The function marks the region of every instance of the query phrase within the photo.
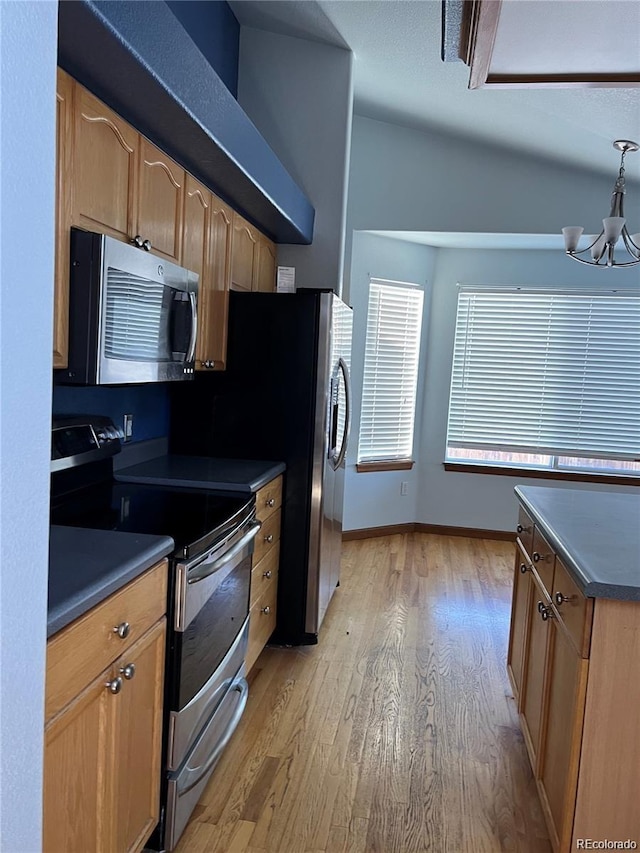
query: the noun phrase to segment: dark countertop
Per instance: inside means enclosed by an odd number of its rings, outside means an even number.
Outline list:
[[[640,601],[640,494],[527,486],[516,486],[515,493],[561,558],[586,596],[600,598]]]
[[[50,526],[50,546],[47,636],[48,638],[134,579],[174,550],[174,542],[170,537],[59,526]]]
[[[121,481],[144,484],[208,489],[248,493],[256,491],[285,470],[285,464],[280,462],[175,455],[168,454],[114,472],[115,478]]]

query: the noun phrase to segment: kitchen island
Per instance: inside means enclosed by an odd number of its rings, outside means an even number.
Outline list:
[[[640,496],[631,493],[518,486],[515,490],[520,503],[508,663],[508,669],[520,717],[520,721],[554,850],[562,852],[579,849],[580,839],[632,841],[640,846],[640,812],[637,807],[637,793],[640,789],[640,730],[637,713],[640,703]]]

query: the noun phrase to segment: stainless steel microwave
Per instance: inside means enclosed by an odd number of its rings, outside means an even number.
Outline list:
[[[56,371],[56,381],[63,384],[102,385],[159,382],[193,378],[196,340],[198,275],[141,249],[105,235],[72,228],[70,251],[69,338],[68,368]]]

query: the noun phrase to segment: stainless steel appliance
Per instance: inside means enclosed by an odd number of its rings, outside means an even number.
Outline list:
[[[272,641],[284,644],[314,643],[331,598],[339,581],[344,483],[344,461],[349,437],[350,409],[349,371],[351,348],[352,310],[331,291],[302,289],[292,294],[250,293],[231,292],[230,301],[227,372],[216,375],[197,376],[193,383],[171,389],[171,452],[183,454],[278,459],[286,463],[287,475],[283,499],[277,623]]]
[[[176,547],[170,558],[165,698],[164,773],[162,784],[161,821],[152,843],[159,849],[173,850],[200,795],[243,713],[248,691],[244,662],[248,639],[250,578],[254,538],[260,527],[255,515],[255,497],[185,489],[145,486],[114,481],[111,457],[121,449],[115,426],[107,418],[76,416],[54,419],[52,443],[52,524],[143,533],[161,533],[173,537]]]
[[[193,376],[196,340],[198,275],[139,248],[104,235],[71,228],[71,241],[69,344],[68,368],[56,372],[56,381],[67,384],[99,385],[181,380]]]

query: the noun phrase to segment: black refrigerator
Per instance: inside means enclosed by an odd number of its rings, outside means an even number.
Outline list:
[[[353,311],[330,290],[301,289],[294,293],[254,293],[234,292],[230,293],[227,370],[214,374],[198,374],[193,382],[178,384],[171,388],[170,452],[191,455],[284,461],[287,465],[284,480],[277,620],[272,642],[287,645],[314,644],[328,606],[339,581],[344,487],[345,457],[349,436],[351,399],[349,375]]]

